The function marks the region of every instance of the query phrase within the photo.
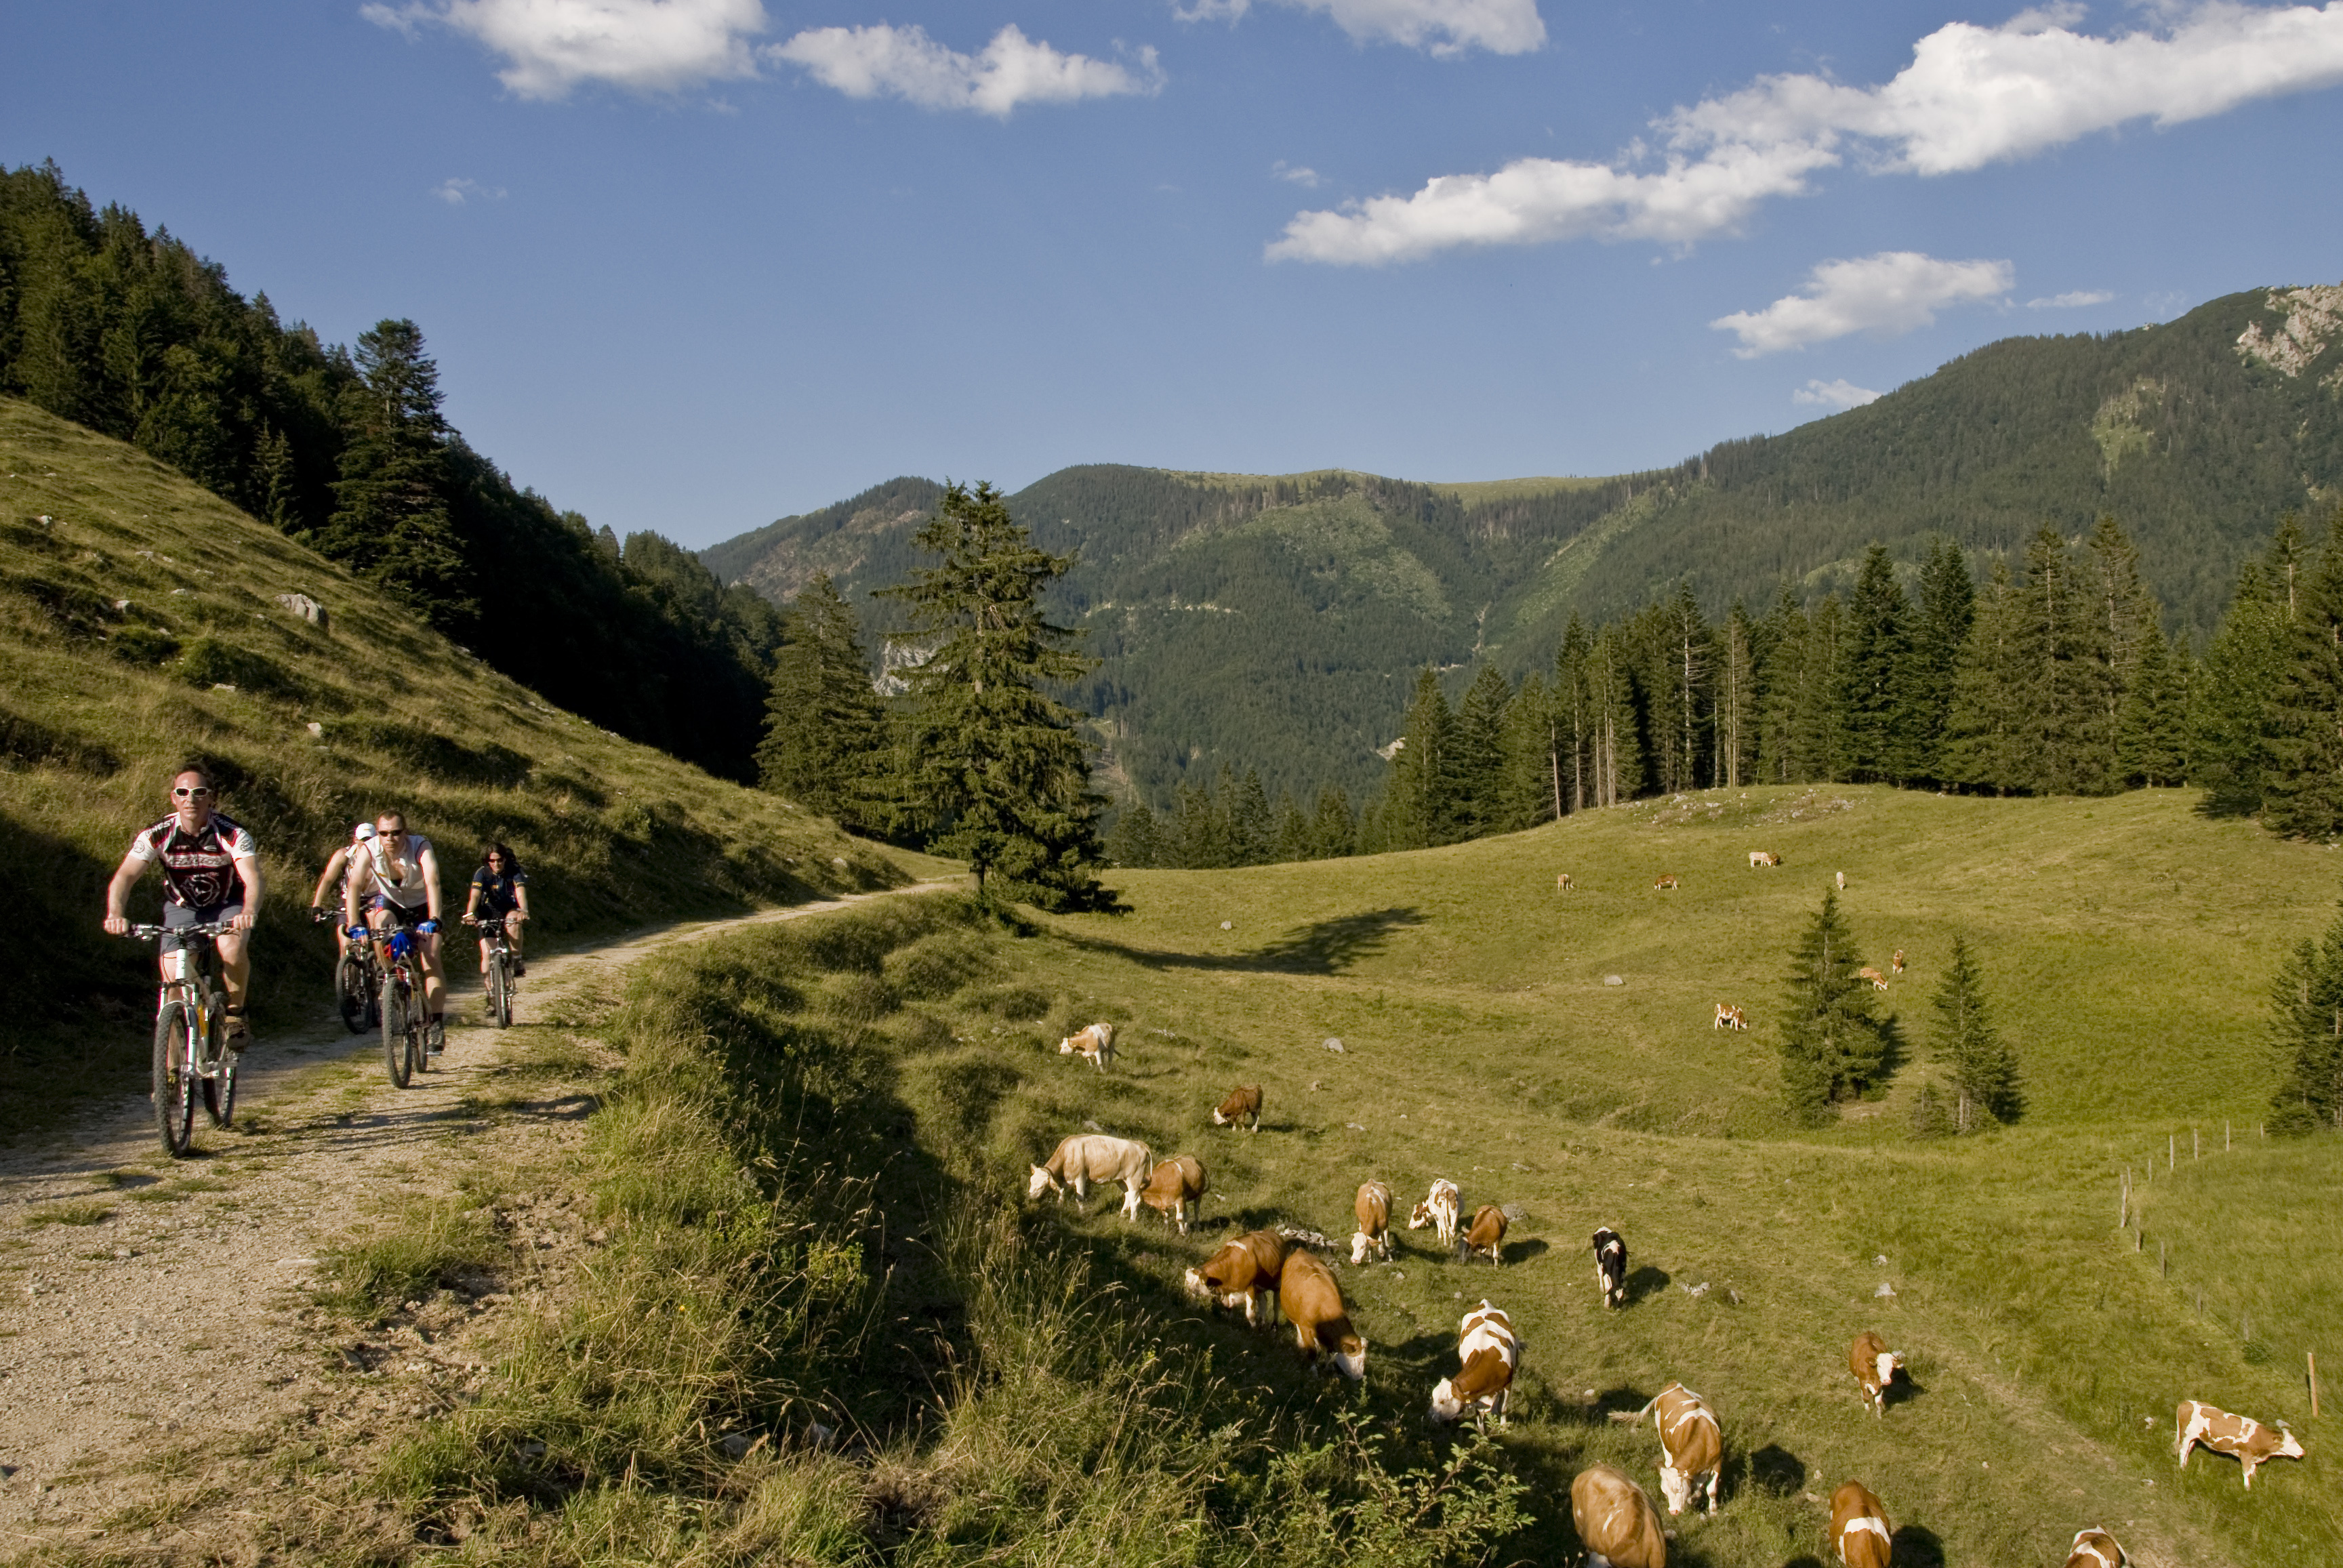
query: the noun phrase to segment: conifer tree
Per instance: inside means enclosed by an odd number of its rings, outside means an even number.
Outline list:
[[[2338,918],[2318,941],[2301,938],[2284,958],[2272,984],[2272,1038],[2280,1070],[2280,1084],[2271,1099],[2272,1129],[2296,1134],[2328,1128],[2343,1128],[2343,918]]]
[[[1606,628],[1594,643],[1585,662],[1593,804],[1611,808],[1634,799],[1643,787],[1643,763],[1624,634],[1616,626]]]
[[[1359,829],[1346,793],[1339,787],[1321,788],[1315,799],[1311,823],[1311,857],[1318,859],[1343,858],[1358,852]]]
[[[1452,755],[1456,800],[1454,831],[1458,838],[1501,830],[1505,821],[1505,711],[1513,698],[1511,684],[1494,664],[1484,664],[1456,710],[1452,727]]]
[[[1928,780],[1948,781],[1942,753],[1953,706],[1956,671],[1975,618],[1976,591],[1967,558],[1959,546],[1949,538],[1937,538],[1923,568],[1906,682],[1910,749],[1916,776]]]
[[[345,390],[340,414],[349,437],[341,453],[337,509],[327,525],[305,541],[420,610],[435,626],[448,629],[468,624],[478,609],[460,542],[447,506],[447,426],[441,415],[436,363],[424,354],[423,335],[412,321],[386,319],[360,336],[354,356],[361,381]]]
[[[1910,645],[1909,608],[1886,548],[1875,542],[1866,551],[1846,612],[1841,695],[1845,716],[1847,777],[1856,781],[1901,783],[1917,771],[1906,706]]]
[[[2016,639],[2025,682],[2020,713],[2022,782],[2038,794],[2097,794],[2110,788],[2115,750],[2106,635],[2090,596],[2085,592],[2064,538],[2046,522],[2027,547],[2026,577],[2016,601],[2019,609]]]
[[[909,671],[920,763],[917,789],[945,820],[936,850],[970,862],[980,898],[1016,898],[1052,910],[1114,907],[1093,873],[1101,859],[1097,821],[1103,800],[1091,787],[1088,757],[1075,714],[1043,693],[1044,685],[1071,683],[1091,667],[1071,646],[1076,634],[1050,623],[1041,607],[1041,591],[1071,567],[1072,559],[1038,550],[989,482],[973,489],[950,484],[915,543],[940,559],[885,593],[907,605],[910,625],[903,639],[933,648],[925,661]]]
[[[1503,717],[1503,783],[1501,811],[1495,829],[1512,832],[1556,819],[1564,809],[1562,779],[1562,745],[1554,699],[1543,678],[1534,672],[1527,676],[1506,707]]]
[[[1811,615],[1802,650],[1803,656],[1793,708],[1789,738],[1793,780],[1835,781],[1845,778],[1848,767],[1845,714],[1844,704],[1845,637],[1844,607],[1835,594],[1829,594]]]
[[[1558,790],[1565,803],[1561,809],[1574,814],[1595,803],[1593,756],[1596,726],[1592,705],[1589,667],[1594,641],[1578,613],[1573,611],[1557,654],[1554,686],[1551,699],[1560,779]]]
[[[2343,833],[2343,505],[2332,516],[2324,547],[2296,590],[2290,638],[2269,705],[2264,822],[2270,829],[2291,837],[2328,839]]]
[[[2192,685],[2190,779],[2207,789],[2208,805],[2215,812],[2239,814],[2256,812],[2264,805],[2274,707],[2289,662],[2295,616],[2305,562],[2302,533],[2296,517],[2283,516],[2268,551],[2243,568],[2228,612],[2207,651],[2200,679]]]
[[[1222,798],[1227,800],[1231,864],[1242,866],[1268,863],[1274,856],[1277,821],[1257,769],[1248,768],[1242,780],[1228,788],[1229,773],[1224,768]]]
[[[2132,786],[2169,787],[2186,783],[2188,774],[2190,691],[2189,669],[2185,655],[2174,655],[2158,627],[2151,625],[2140,644],[2129,688],[2118,717],[2118,769],[2124,781]]]
[[[889,821],[890,752],[883,705],[874,690],[852,610],[842,601],[827,574],[817,574],[800,592],[784,620],[782,647],[776,658],[769,689],[765,737],[756,754],[760,786],[858,831],[870,831]]]
[[[1175,787],[1173,814],[1164,834],[1165,847],[1161,864],[1181,869],[1215,869],[1229,865],[1229,849],[1224,813],[1218,809],[1209,786],[1183,781]]]
[[[1144,801],[1134,798],[1124,804],[1105,840],[1105,852],[1115,866],[1131,869],[1145,869],[1160,865],[1162,832],[1155,813]]]
[[[1759,666],[1758,747],[1759,779],[1767,783],[1781,784],[1804,780],[1797,739],[1799,701],[1805,676],[1812,630],[1811,620],[1790,584],[1785,580],[1763,624],[1765,651]]]
[[[1949,963],[1933,1000],[1937,1018],[1936,1044],[1939,1060],[1949,1067],[1956,1096],[1954,1131],[1969,1132],[1985,1124],[1986,1119],[2005,1122],[2016,1120],[2024,1106],[2015,1056],[1990,1021],[1982,997],[1979,972],[1964,938],[1956,936]]]
[[[1388,849],[1415,849],[1453,842],[1457,836],[1457,760],[1454,754],[1454,720],[1439,685],[1436,671],[1428,667],[1420,672],[1407,715],[1403,743],[1393,756],[1381,826]]]
[[[1983,593],[1976,599],[1970,632],[1955,667],[1952,703],[1939,755],[1942,776],[1948,782],[2004,796],[2024,786],[2028,769],[2022,752],[2026,677],[2016,633],[2017,590],[2005,562],[1996,560]]]
[[[1711,686],[1714,637],[1688,581],[1682,580],[1654,618],[1654,673],[1651,694],[1651,733],[1660,789],[1690,792],[1715,779],[1709,764],[1713,719]]]
[[[1886,1039],[1873,1011],[1873,985],[1856,973],[1863,963],[1833,891],[1826,890],[1819,910],[1794,951],[1781,1040],[1785,1098],[1794,1117],[1811,1123],[1828,1120],[1833,1103],[1869,1093],[1878,1086],[1886,1060]]]
[[[1757,695],[1756,676],[1758,658],[1755,628],[1740,598],[1733,602],[1719,638],[1715,689],[1715,717],[1716,782],[1728,789],[1740,789],[1755,765],[1758,751]]]
[[[2137,550],[2112,515],[2101,514],[2086,541],[2089,567],[2086,578],[2098,653],[2104,670],[2099,685],[2107,719],[2102,730],[2115,752],[2113,784],[2121,782],[2121,715],[2149,636],[2160,630],[2161,610],[2141,575]]]
[[[1293,862],[1312,859],[1311,824],[1289,791],[1281,793],[1276,813],[1277,822],[1272,859],[1279,862]]]

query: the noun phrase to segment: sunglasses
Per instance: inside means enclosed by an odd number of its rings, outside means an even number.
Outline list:
[[[216,791],[209,787],[180,788],[176,786],[172,791],[173,797],[182,799],[212,797]]]

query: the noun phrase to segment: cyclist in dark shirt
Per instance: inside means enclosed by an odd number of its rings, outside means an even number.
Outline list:
[[[468,922],[478,918],[503,918],[516,978],[527,973],[521,950],[522,927],[528,917],[528,876],[507,845],[495,842],[484,851],[482,863],[473,878],[465,917]],[[489,960],[489,943],[484,939],[480,942],[481,971],[486,974]]]
[[[104,929],[117,937],[127,933],[126,898],[150,863],[161,863],[166,899],[163,923],[167,929],[223,922],[232,929],[216,939],[226,997],[226,1033],[231,1048],[241,1051],[251,1040],[245,1008],[249,982],[248,934],[256,919],[264,890],[255,840],[246,829],[213,809],[217,794],[206,772],[191,765],[174,775],[170,791],[174,813],[137,834],[108,885]],[[160,974],[166,984],[175,979],[182,940],[166,933],[159,944]]]

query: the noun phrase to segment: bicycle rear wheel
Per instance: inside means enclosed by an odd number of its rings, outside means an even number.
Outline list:
[[[394,1086],[407,1088],[410,1078],[410,1034],[412,1000],[404,983],[396,975],[386,977],[380,998],[381,1034],[387,1070]]]
[[[183,1002],[170,999],[158,1010],[153,1041],[153,1095],[158,1133],[166,1153],[174,1159],[183,1157],[190,1143],[193,1125],[194,1080],[189,1069],[193,1047],[191,1020]]]
[[[345,950],[337,967],[335,980],[336,998],[338,1012],[347,1028],[353,1034],[363,1032],[370,1020],[367,1017],[369,1000],[363,960],[353,946]]]
[[[509,956],[502,948],[492,950],[488,977],[488,1010],[491,1022],[499,1029],[508,1027],[511,1020]]]

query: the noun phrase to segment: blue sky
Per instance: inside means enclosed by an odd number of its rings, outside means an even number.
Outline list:
[[[12,12],[0,76],[0,160],[55,159],[97,200],[129,204],[337,341],[388,315],[416,318],[440,362],[451,420],[519,480],[600,522],[703,545],[906,472],[1020,486],[1074,461],[1270,472],[1340,466],[1434,481],[1624,470],[1670,463],[1721,439],[1800,424],[2005,335],[2127,328],[2244,286],[2343,278],[2343,209],[2330,166],[2343,129],[2343,0],[2323,7],[2164,3],[1986,8],[1879,4],[1576,5],[1539,0],[979,0],[874,5],[850,0],[412,0],[218,5],[86,0]]]

